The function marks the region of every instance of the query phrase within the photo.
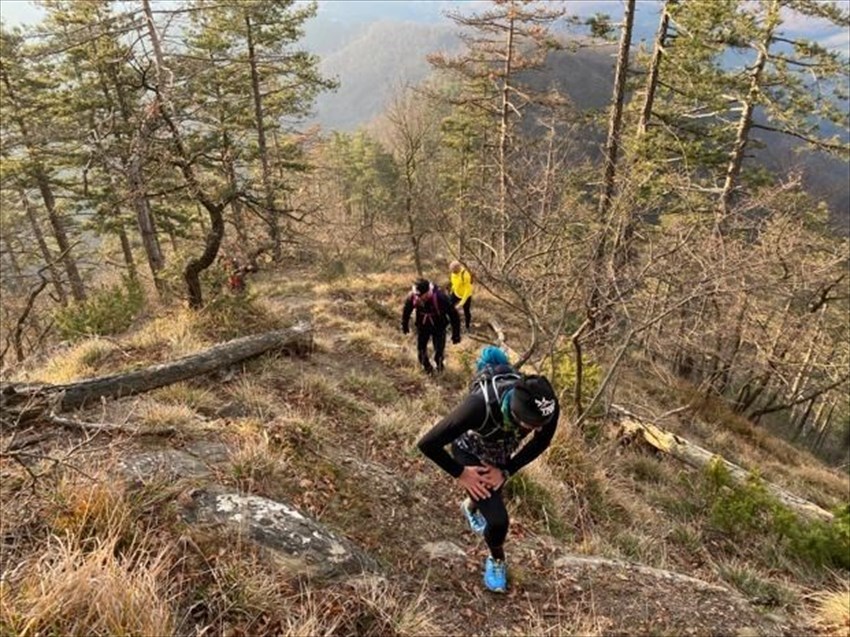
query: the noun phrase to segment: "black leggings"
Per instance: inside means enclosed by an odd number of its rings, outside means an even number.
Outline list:
[[[417,336],[417,341],[418,359],[424,370],[429,373],[433,371],[433,367],[430,360],[428,352],[428,344],[429,340],[433,340],[434,354],[435,362],[438,370],[442,371],[444,362],[444,355],[446,343],[446,328],[423,325],[418,329]]]
[[[502,497],[502,487],[491,493],[489,498],[481,500],[472,500],[477,510],[481,512],[487,522],[484,537],[486,543],[491,552],[495,549],[500,550],[507,536],[509,525],[509,516]],[[465,466],[482,464],[481,460],[475,456],[464,451],[452,444],[452,455],[457,462]]]
[[[464,303],[462,307],[463,308],[465,325],[467,332],[470,328],[471,324],[471,302],[472,298],[470,295]],[[452,293],[451,298],[451,302],[454,304],[458,302],[461,298]]]

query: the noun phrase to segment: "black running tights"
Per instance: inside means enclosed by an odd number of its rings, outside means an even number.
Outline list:
[[[500,553],[508,533],[509,523],[509,516],[503,500],[501,487],[492,492],[489,498],[481,500],[472,500],[475,506],[482,514],[487,522],[484,538],[491,552],[495,550]],[[480,459],[458,448],[453,443],[452,448],[452,455],[457,462],[465,466],[482,464]]]

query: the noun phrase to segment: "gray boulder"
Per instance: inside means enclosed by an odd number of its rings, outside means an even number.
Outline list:
[[[262,497],[225,491],[215,486],[193,491],[190,504],[184,506],[183,517],[192,524],[220,525],[243,534],[271,552],[277,564],[294,575],[309,575],[328,578],[378,571],[378,565],[374,560],[346,539],[334,533],[316,521],[309,518],[290,506]]]

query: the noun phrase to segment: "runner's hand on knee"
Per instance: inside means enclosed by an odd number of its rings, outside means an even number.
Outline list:
[[[480,475],[489,488],[494,489],[500,488],[506,480],[506,478],[502,470],[487,463],[484,463],[485,471],[479,471]]]
[[[465,466],[461,474],[457,479],[459,482],[475,500],[485,499],[491,496],[488,486],[481,473],[484,468],[480,466]]]

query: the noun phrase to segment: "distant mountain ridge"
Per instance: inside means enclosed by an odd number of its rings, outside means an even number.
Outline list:
[[[340,86],[336,92],[323,94],[317,99],[313,124],[320,124],[324,130],[350,131],[373,120],[383,112],[394,92],[406,84],[416,85],[426,79],[432,71],[426,57],[429,53],[458,51],[462,44],[452,23],[400,21],[389,19],[374,21],[342,21],[332,16],[319,16],[308,28],[304,44],[309,50],[322,56],[321,69],[326,76],[338,78]],[[832,211],[832,220],[841,234],[850,236],[850,168],[844,161],[819,153],[800,153],[802,143],[778,135],[762,135],[767,148],[752,150],[766,166],[780,174],[800,169],[805,185],[812,194],[825,200]],[[548,71],[534,74],[533,83],[539,87],[554,83],[580,110],[605,108],[610,98],[613,81],[615,47],[611,44],[572,51],[557,51],[550,56]],[[596,149],[587,148],[592,157]]]
[[[336,92],[321,94],[316,103],[317,122],[325,129],[352,130],[382,113],[394,92],[405,84],[415,85],[420,83],[432,72],[425,56],[432,52],[457,50],[461,44],[454,29],[451,25],[424,24],[409,22],[379,21],[361,25],[358,30],[351,25],[334,24],[331,28],[337,30],[343,43],[337,50],[325,54],[319,67],[325,76],[338,79],[340,85]]]

